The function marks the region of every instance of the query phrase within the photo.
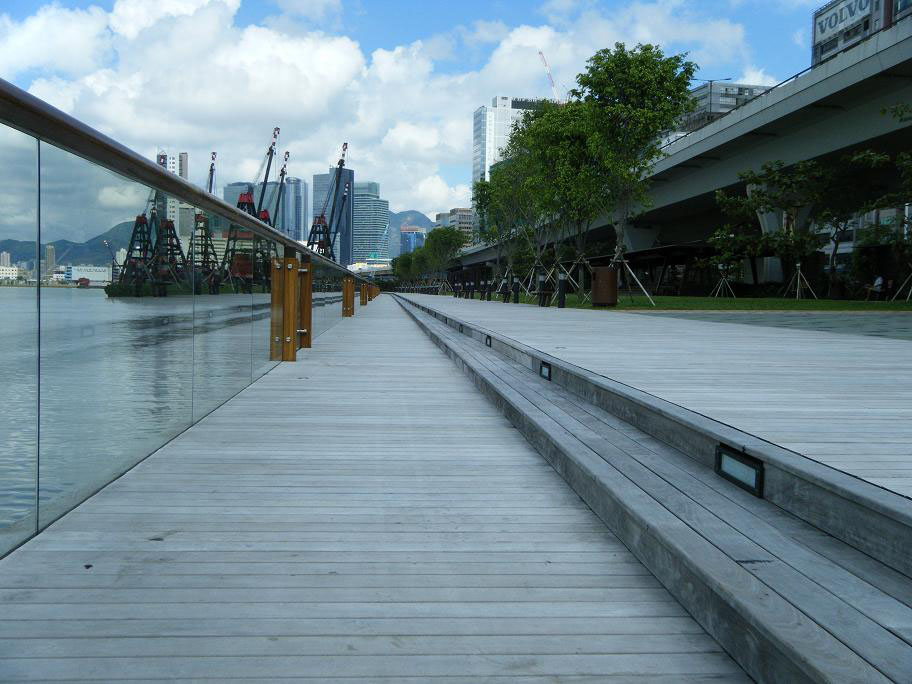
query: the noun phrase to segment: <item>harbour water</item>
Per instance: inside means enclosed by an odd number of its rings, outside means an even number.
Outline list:
[[[52,288],[0,287],[0,366],[4,380],[3,410],[0,414],[0,554],[5,528],[47,524],[271,369],[277,362],[270,360],[270,293],[169,296],[165,298],[108,298],[101,289]],[[338,293],[315,293],[314,332],[320,334],[342,316]]]

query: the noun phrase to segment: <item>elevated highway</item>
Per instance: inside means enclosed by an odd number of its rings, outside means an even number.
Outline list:
[[[837,56],[786,81],[713,122],[667,145],[664,157],[654,166],[649,209],[639,216],[628,234],[628,249],[636,250],[703,239],[718,226],[721,218],[713,196],[718,189],[734,191],[744,187],[738,178],[739,172],[758,168],[764,163],[780,159],[789,165],[803,160],[834,158],[860,148],[891,150],[912,145],[912,127],[882,113],[884,108],[912,100],[912,18],[906,18]],[[468,250],[460,259],[465,266],[493,261],[494,250],[486,246]],[[607,239],[612,233],[612,215],[605,215],[595,222],[591,234],[593,240]]]

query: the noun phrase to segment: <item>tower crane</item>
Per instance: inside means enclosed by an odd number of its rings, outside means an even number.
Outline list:
[[[212,194],[214,186],[215,174],[215,165],[217,154],[214,150],[211,154],[211,160],[207,184],[207,192]]]
[[[219,294],[222,277],[222,272],[212,238],[212,232],[209,218],[204,212],[197,212],[194,216],[194,223],[187,256],[194,273],[193,287],[196,294],[202,293],[204,283],[210,294]],[[214,150],[211,154],[211,159],[207,183],[207,191],[211,194],[214,186],[216,153]]]
[[[538,52],[546,73],[552,92],[553,97],[556,102],[561,103],[561,99],[559,98],[550,67],[543,52],[540,50]]]
[[[344,142],[342,146],[342,152],[329,185],[320,213],[315,216],[308,239],[307,246],[321,255],[335,261],[334,245],[338,229],[335,218],[342,215],[350,189],[346,182],[339,199],[339,186],[344,166],[348,143]],[[327,221],[326,213],[328,207],[331,212]]]
[[[284,193],[287,170],[287,165],[290,154],[290,152],[286,150],[284,154],[283,163],[279,175],[279,181],[275,206],[272,225],[274,228],[278,228],[279,213]]]

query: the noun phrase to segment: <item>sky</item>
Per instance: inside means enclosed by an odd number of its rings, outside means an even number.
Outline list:
[[[686,52],[699,66],[698,76],[772,85],[809,66],[811,13],[821,0],[677,0],[625,2],[586,0],[513,1],[307,0],[66,0],[48,3],[24,0],[5,0],[0,6],[0,76],[152,159],[158,149],[190,154],[190,181],[204,185],[210,151],[218,151],[218,185],[254,179],[275,125],[281,128],[279,152],[290,151],[289,174],[307,180],[336,162],[343,141],[349,142],[348,161],[357,181],[376,180],[394,212],[413,208],[429,214],[470,203],[473,111],[498,95],[544,97],[552,94],[538,52],[547,56],[561,95],[569,89],[593,52],[616,43],[656,42],[668,53]]]

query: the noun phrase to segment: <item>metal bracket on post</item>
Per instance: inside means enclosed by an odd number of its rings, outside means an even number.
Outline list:
[[[312,348],[312,336],[311,332],[312,326],[313,288],[313,274],[309,263],[304,261],[298,269],[299,290],[300,294],[299,301],[298,323],[300,327],[298,331],[299,339],[299,348]],[[306,256],[301,257],[305,259],[310,259]]]

